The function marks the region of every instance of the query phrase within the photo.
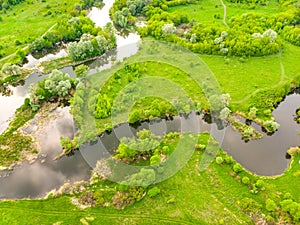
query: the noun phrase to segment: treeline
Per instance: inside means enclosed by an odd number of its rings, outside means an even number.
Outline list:
[[[147,10],[146,6],[150,5],[151,2],[151,4],[155,4],[156,0],[153,1],[149,0],[120,0],[116,0],[114,4],[110,11],[114,23],[116,27],[128,29],[130,26],[134,25],[135,19],[134,17],[137,16],[144,14]]]
[[[29,47],[31,52],[36,51],[40,51],[43,49],[48,49],[54,47],[54,45],[60,42],[68,42],[77,40],[85,33],[93,35],[104,34],[106,33],[99,27],[95,27],[93,22],[88,18],[83,16],[76,17],[66,18],[62,20],[58,23],[54,29],[48,32],[42,37],[38,38],[34,41],[33,41]]]
[[[165,40],[173,42],[183,46],[197,53],[234,56],[264,56],[278,53],[282,45],[281,37],[286,40],[295,45],[300,45],[300,29],[298,26],[300,22],[300,10],[295,8],[289,9],[288,11],[269,16],[265,16],[258,13],[245,14],[232,18],[228,23],[230,27],[222,28],[212,25],[206,26],[193,20],[189,20],[187,15],[167,12],[170,6],[193,3],[193,1],[168,1],[164,0],[160,1],[153,1],[142,6],[135,14],[130,12],[129,7],[129,1],[122,1],[120,0],[115,2],[113,9],[111,11],[116,25],[126,29],[134,24],[136,16],[144,15],[147,21],[147,26],[139,29],[141,36],[151,36],[157,39]],[[246,1],[244,2],[264,4],[267,1]]]
[[[86,12],[85,10],[93,6],[99,6],[99,7],[103,5],[103,0],[80,0],[80,2],[75,4],[72,10],[68,14],[65,18],[61,19],[55,27],[44,35],[38,38],[31,43],[29,47],[30,52],[39,51],[52,48],[57,44],[64,42],[67,42],[79,40],[81,36],[85,33],[86,34],[90,34],[94,36],[100,35],[104,35],[108,38],[110,36],[99,27],[96,27],[92,20],[86,17]]]
[[[6,10],[10,8],[10,7],[18,4],[22,2],[24,2],[24,0],[0,0],[0,11],[2,10]]]
[[[229,2],[235,3],[239,3],[246,4],[244,3],[249,4],[258,4],[265,5],[269,4],[269,0],[229,0]]]

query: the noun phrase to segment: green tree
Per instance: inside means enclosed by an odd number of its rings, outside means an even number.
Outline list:
[[[268,198],[266,201],[266,209],[270,212],[276,211],[275,210],[277,206],[275,202],[271,199]]]

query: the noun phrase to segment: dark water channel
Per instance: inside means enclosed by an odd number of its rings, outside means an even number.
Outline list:
[[[138,131],[142,129],[149,129],[154,133],[158,135],[162,135],[169,132],[178,131],[187,131],[198,132],[196,123],[200,123],[200,132],[211,131],[212,127],[218,131],[216,124],[208,124],[203,119],[203,115],[198,115],[194,112],[187,116],[176,116],[172,118],[164,119],[159,119],[148,122],[143,122],[138,125],[133,127],[126,123],[120,125],[114,128],[112,132],[104,132],[95,144],[86,146],[72,156],[53,161],[53,157],[58,154],[61,149],[59,142],[59,135],[69,136],[73,136],[73,124],[71,116],[63,116],[47,126],[53,126],[50,133],[46,133],[43,137],[42,153],[46,153],[47,157],[40,156],[36,162],[30,165],[26,162],[17,167],[12,171],[4,171],[0,173],[0,198],[20,198],[29,197],[34,198],[43,196],[54,188],[58,188],[67,181],[72,182],[80,180],[87,180],[90,176],[91,169],[96,163],[98,159],[109,156],[117,147],[121,136],[131,137]],[[221,146],[241,164],[251,171],[261,175],[277,175],[282,173],[287,167],[289,161],[286,157],[286,152],[290,146],[295,146],[299,145],[299,136],[300,126],[292,119],[296,109],[300,104],[300,95],[293,94],[288,96],[284,100],[273,113],[276,119],[281,125],[279,129],[274,135],[270,136],[265,135],[263,139],[251,141],[246,143],[242,140],[239,134],[231,129],[231,127],[226,127],[224,139]],[[220,133],[224,131],[219,130]]]

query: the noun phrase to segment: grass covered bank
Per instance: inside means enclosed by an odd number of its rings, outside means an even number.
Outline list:
[[[6,58],[6,56],[10,55],[20,50],[25,50],[28,45],[38,37],[39,37],[43,34],[57,22],[73,9],[74,4],[78,2],[77,0],[69,0],[62,2],[58,2],[54,0],[48,0],[46,1],[25,1],[13,7],[9,10],[4,10],[0,12],[0,16],[2,17],[2,21],[0,21],[0,33],[1,47],[0,51],[2,59],[0,57],[0,65],[2,65],[6,62],[11,62],[12,59],[10,57]]]
[[[32,200],[6,201],[0,202],[1,221],[5,224],[25,223],[30,224],[102,224],[151,224],[156,223],[169,224],[254,224],[259,221],[276,221],[283,220],[292,224],[297,224],[292,221],[290,215],[283,210],[280,204],[288,197],[296,202],[300,202],[300,196],[297,190],[300,184],[298,179],[300,166],[298,162],[300,158],[297,154],[290,168],[282,176],[270,179],[254,176],[241,168],[233,169],[238,165],[221,151],[218,156],[224,158],[223,162],[216,160],[205,171],[199,171],[199,165],[204,153],[200,151],[195,151],[188,163],[177,173],[167,180],[155,185],[161,193],[154,197],[147,195],[139,201],[121,210],[115,209],[112,205],[104,207],[97,206],[83,210],[78,208],[71,203],[71,199],[78,198],[82,194],[66,195],[55,198],[50,197],[45,200]],[[117,186],[111,182],[101,181],[91,186],[93,190],[103,192],[105,196],[117,191]],[[199,140],[199,144],[205,145],[210,135],[201,133]],[[267,206],[267,199],[274,201],[276,206],[272,211]],[[166,142],[171,150],[174,142]],[[252,191],[255,185],[260,187],[256,191]]]

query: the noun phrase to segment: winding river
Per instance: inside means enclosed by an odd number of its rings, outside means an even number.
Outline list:
[[[176,116],[171,119],[159,119],[148,122],[143,122],[134,127],[127,123],[121,124],[109,132],[104,132],[96,143],[88,145],[70,157],[63,157],[57,161],[52,159],[62,151],[58,137],[63,136],[72,137],[74,133],[73,120],[68,111],[69,107],[57,109],[50,113],[50,119],[45,122],[44,126],[40,127],[34,119],[24,132],[35,134],[40,144],[41,152],[33,163],[26,161],[16,167],[11,171],[0,171],[0,199],[38,198],[43,196],[53,189],[57,189],[66,182],[72,182],[89,179],[91,169],[99,158],[106,157],[117,148],[120,136],[132,136],[138,131],[145,128],[158,135],[162,135],[169,132],[178,131],[184,126],[186,131],[195,131],[195,118],[200,124],[200,132],[210,131],[212,125],[216,128],[216,124],[209,124],[203,119],[203,115],[198,115],[194,112],[187,116]],[[299,145],[299,136],[300,126],[293,119],[293,115],[300,104],[300,95],[292,94],[287,96],[273,113],[275,118],[281,125],[278,131],[272,136],[265,135],[263,139],[252,141],[245,143],[237,132],[233,131],[231,127],[227,127],[224,139],[221,146],[240,163],[255,174],[271,176],[281,174],[287,167],[289,160],[285,158],[288,147]],[[7,127],[9,119],[13,117],[15,110],[22,105],[24,99],[28,94],[29,84],[38,82],[46,77],[35,71],[25,82],[24,86],[12,87],[13,95],[8,97],[0,95],[0,103],[5,112],[1,111],[0,118],[0,132],[4,131]],[[115,52],[102,58],[89,63],[90,73],[109,68],[114,60],[120,60],[137,52],[139,36],[131,33],[126,39],[118,35],[118,47]],[[89,16],[97,25],[102,26],[110,22],[108,11],[113,1],[107,1],[104,8],[100,10],[96,8],[92,9]],[[61,70],[74,76],[73,67],[66,67]]]

